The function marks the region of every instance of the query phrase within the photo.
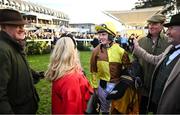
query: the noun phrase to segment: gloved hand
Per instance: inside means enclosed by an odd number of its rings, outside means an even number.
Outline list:
[[[135,81],[134,79],[135,85],[136,90],[137,89],[141,87],[142,87],[143,84],[141,79],[139,78],[141,77],[135,77]]]
[[[41,71],[39,72],[39,76],[42,80],[45,76],[44,75],[44,71]]]
[[[107,95],[106,99],[109,100],[116,100],[121,98],[121,96],[122,98],[126,90],[129,86],[128,84],[123,81],[120,81],[114,88],[111,93]]]
[[[35,84],[39,82],[39,80],[45,77],[44,75],[44,71],[37,72],[32,69],[31,70],[34,83]]]
[[[107,81],[103,80],[100,80],[100,86],[104,89],[106,89]]]

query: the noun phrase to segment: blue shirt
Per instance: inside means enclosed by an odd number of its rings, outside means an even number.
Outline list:
[[[121,43],[125,43],[128,44],[128,39],[124,37],[121,38]]]

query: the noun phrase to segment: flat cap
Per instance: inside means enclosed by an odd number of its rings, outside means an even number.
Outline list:
[[[164,15],[160,14],[156,14],[154,15],[147,20],[147,22],[148,22],[151,23],[149,22],[160,23],[164,23],[166,19],[166,17]]]

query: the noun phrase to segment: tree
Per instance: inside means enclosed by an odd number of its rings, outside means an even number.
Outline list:
[[[138,0],[138,1],[135,6],[136,9],[145,8],[153,7],[158,6],[163,6],[171,2],[173,0]]]

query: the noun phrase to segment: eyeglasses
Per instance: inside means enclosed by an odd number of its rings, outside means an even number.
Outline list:
[[[100,26],[104,28],[110,32],[114,35],[115,35],[114,32],[109,29],[106,24],[100,24]]]

